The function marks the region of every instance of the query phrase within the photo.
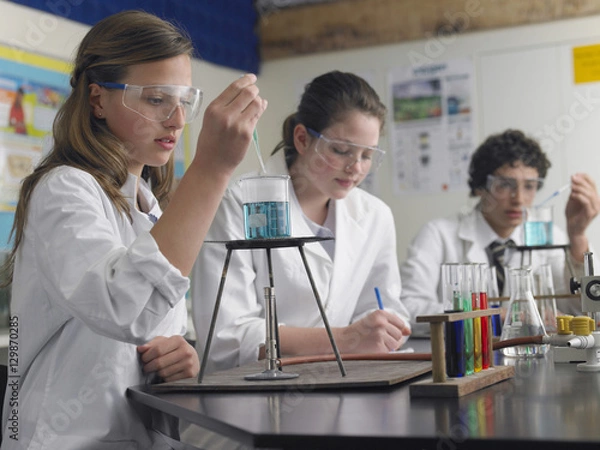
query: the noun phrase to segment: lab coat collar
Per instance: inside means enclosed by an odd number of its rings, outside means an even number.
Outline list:
[[[159,205],[158,201],[152,192],[149,184],[144,180],[140,178],[138,189],[138,195],[141,206],[148,211],[144,211],[145,214],[152,215],[158,219],[162,215],[162,211]]]
[[[495,240],[499,240],[503,242],[507,239],[500,238],[484,218],[479,208],[475,207],[471,212],[461,217],[459,223],[458,236],[464,243],[467,260],[475,260],[480,248],[486,248],[489,244]],[[508,238],[513,240],[518,247],[523,244],[523,236],[522,225],[518,225]]]
[[[126,199],[129,205],[133,209],[135,209],[136,203],[136,193],[138,181],[138,177],[130,173],[129,172],[124,185],[121,188],[121,192]]]
[[[365,233],[358,220],[363,214],[355,214],[359,212],[348,207],[348,203],[343,201],[336,201],[336,227],[335,234],[336,238],[335,253],[335,257],[347,261],[351,261],[358,257],[356,253],[356,246],[350,245],[341,245],[340,242],[344,242],[348,243],[354,241],[359,236],[364,237]],[[334,279],[343,274],[336,275],[342,265],[337,265],[334,270]],[[351,191],[348,195],[352,195]]]
[[[129,205],[133,220],[134,226],[138,231],[149,231],[154,223],[149,218],[150,214],[157,219],[163,214],[157,200],[154,196],[148,183],[135,175],[129,173],[126,181],[121,190]],[[139,202],[147,212],[142,212],[137,209],[136,189],[140,200]]]

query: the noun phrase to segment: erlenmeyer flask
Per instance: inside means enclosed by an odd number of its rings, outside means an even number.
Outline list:
[[[501,341],[509,339],[528,337],[546,334],[545,328],[537,308],[532,291],[532,283],[531,268],[517,268],[509,270],[510,278],[510,290],[511,294],[502,331]],[[539,344],[525,344],[523,345],[513,346],[500,349],[505,356],[524,357],[534,357],[543,356],[548,350],[548,346]]]

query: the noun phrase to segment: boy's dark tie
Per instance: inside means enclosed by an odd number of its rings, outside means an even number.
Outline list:
[[[511,238],[504,243],[497,241],[493,241],[488,247],[490,253],[492,265],[495,267],[497,276],[498,287],[498,291],[499,295],[502,295],[503,289],[505,283],[504,260],[505,255],[505,251],[507,247],[514,247],[515,245],[514,241]]]

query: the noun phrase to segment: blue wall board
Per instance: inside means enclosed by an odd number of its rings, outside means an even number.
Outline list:
[[[15,3],[47,12],[74,21],[92,25],[107,16],[124,10],[138,9],[150,12],[177,24],[189,34],[201,59],[219,65],[258,74],[260,68],[259,41],[256,31],[257,13],[252,0],[189,0],[185,1],[165,0],[11,0]]]
[[[0,251],[9,248],[9,241],[8,241],[11,228],[12,228],[14,217],[14,213],[8,212],[0,211]]]

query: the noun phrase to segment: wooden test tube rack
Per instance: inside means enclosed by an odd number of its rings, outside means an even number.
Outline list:
[[[494,384],[514,376],[514,366],[494,366],[492,354],[493,350],[492,331],[490,317],[500,313],[496,307],[488,309],[464,312],[447,313],[416,317],[418,323],[430,322],[432,357],[432,379],[414,383],[410,385],[410,394],[414,397],[460,397]],[[478,317],[488,320],[487,330],[488,334],[488,351],[490,355],[490,367],[470,375],[458,378],[446,378],[446,369],[444,335],[444,323],[470,319]]]

